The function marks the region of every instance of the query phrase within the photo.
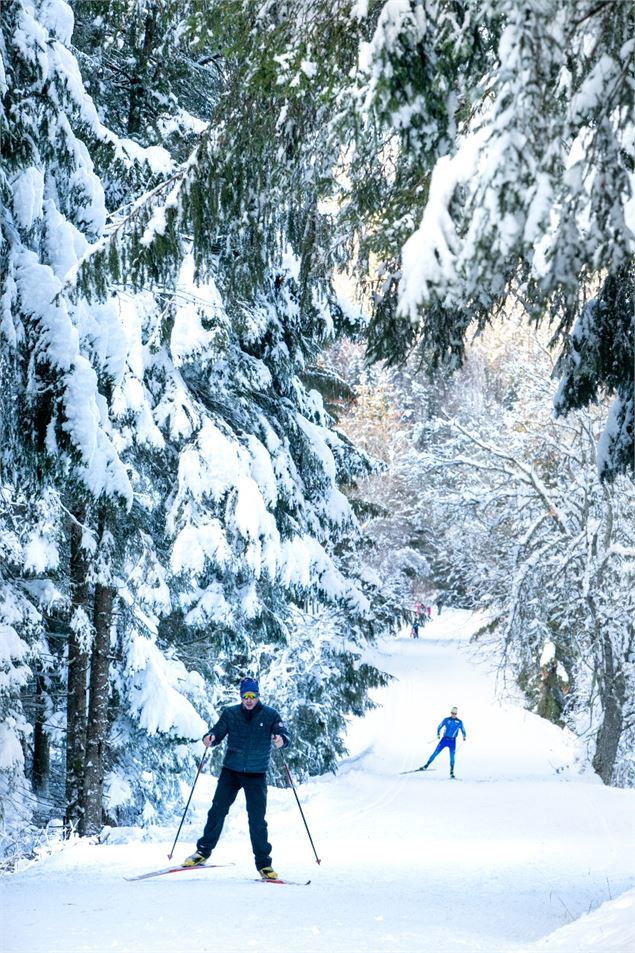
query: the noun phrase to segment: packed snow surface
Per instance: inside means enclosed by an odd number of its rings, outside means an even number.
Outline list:
[[[223,953],[355,953],[633,953],[634,948],[634,792],[606,787],[590,772],[575,737],[523,710],[519,699],[506,694],[493,669],[468,641],[480,620],[465,611],[446,610],[423,627],[419,641],[403,636],[384,642],[369,653],[371,660],[395,677],[387,688],[376,691],[377,709],[349,726],[349,755],[338,772],[297,788],[322,865],[317,866],[292,791],[270,789],[268,816],[276,869],[292,880],[312,879],[309,886],[279,886],[256,883],[242,796],[235,803],[212,861],[233,866],[195,870],[132,883],[123,878],[165,866],[177,828],[113,829],[101,845],[84,840],[52,846],[52,852],[2,878],[2,953],[107,953],[188,953],[193,950]],[[427,773],[399,774],[422,764],[436,743],[436,727],[456,704],[468,735],[457,748],[456,781],[450,780],[446,750]],[[202,774],[174,858],[180,860],[193,849],[213,793],[215,779]]]

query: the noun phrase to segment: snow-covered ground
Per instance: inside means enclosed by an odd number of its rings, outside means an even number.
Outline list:
[[[349,755],[338,773],[297,788],[322,864],[316,865],[292,791],[270,789],[269,822],[276,869],[291,879],[311,879],[311,885],[282,887],[255,882],[242,797],[235,804],[213,860],[235,866],[186,872],[130,884],[123,877],[165,866],[176,829],[113,830],[105,844],[72,843],[2,879],[2,953],[107,953],[188,953],[192,951],[286,953],[548,953],[634,953],[634,792],[604,787],[582,762],[575,738],[507,701],[497,701],[494,675],[466,641],[478,622],[468,612],[446,611],[426,626],[418,642],[405,637],[384,643],[371,653],[372,660],[395,676],[390,686],[375,693],[380,707],[350,726]],[[422,763],[435,744],[437,723],[457,704],[469,737],[457,750],[457,781],[449,780],[447,752],[442,753],[428,773],[399,774]],[[214,790],[214,778],[201,776],[175,857],[181,859],[192,850]]]

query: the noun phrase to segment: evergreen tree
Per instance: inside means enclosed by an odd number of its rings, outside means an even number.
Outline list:
[[[102,134],[96,115],[84,95],[79,75],[66,50],[73,22],[69,8],[61,2],[42,5],[16,1],[4,5],[1,12],[2,78],[0,83],[3,162],[0,177],[1,359],[3,402],[2,427],[2,465],[3,507],[8,528],[17,527],[26,515],[26,525],[10,532],[12,555],[3,612],[8,640],[18,623],[19,638],[30,642],[29,652],[16,656],[29,661],[39,709],[55,710],[57,699],[46,699],[46,682],[61,683],[60,673],[54,668],[62,653],[50,644],[51,612],[66,612],[70,606],[70,587],[61,570],[64,561],[66,516],[63,502],[104,492],[128,501],[131,492],[126,473],[113,446],[92,353],[102,321],[102,357],[107,363],[110,350],[106,343],[107,308],[96,309],[90,319],[87,311],[70,303],[64,292],[64,278],[103,226],[105,212],[103,193],[86,148],[73,129],[92,124],[96,134]],[[33,766],[45,764],[46,733],[39,719],[32,752]],[[23,699],[14,694],[20,679],[12,682],[5,700],[15,713],[23,709]],[[13,713],[4,726],[21,726],[22,740],[27,741],[23,720]],[[28,555],[39,548],[40,554],[35,560]]]
[[[220,70],[213,48],[191,23],[194,5],[186,0],[159,3],[148,0],[129,2],[106,0],[97,7],[88,0],[74,0],[75,29],[72,38],[81,72],[86,77],[88,93],[96,104],[104,124],[119,136],[147,146],[158,145],[167,149],[176,158],[185,158],[212,112],[220,87]]]
[[[43,652],[51,622],[32,595],[31,566],[10,528],[24,504],[17,488],[26,476],[37,500],[53,499],[55,550],[37,562],[38,592],[54,593],[60,631],[45,679],[33,664],[34,684],[59,686],[48,702],[49,774],[54,777],[68,824],[87,834],[98,831],[105,815],[114,821],[168,817],[181,795],[175,773],[193,759],[184,743],[198,737],[245,670],[259,674],[269,695],[287,700],[302,743],[296,761],[301,773],[334,767],[347,714],[369,707],[368,692],[383,676],[359,659],[364,640],[384,628],[391,615],[355,562],[357,525],[338,484],[355,480],[371,463],[336,432],[319,396],[300,381],[325,344],[351,322],[321,274],[309,294],[302,291],[289,221],[277,218],[277,265],[251,218],[221,256],[217,244],[235,211],[226,188],[236,172],[224,167],[225,181],[213,177],[223,152],[210,139],[231,136],[221,109],[182,167],[174,166],[200,129],[182,113],[176,127],[151,119],[165,92],[153,63],[178,29],[181,7],[134,6],[125,36],[113,41],[124,21],[122,8],[113,3],[95,22],[80,3],[80,40],[90,47],[90,35],[117,46],[110,64],[133,64],[125,111],[108,76],[94,82],[95,108],[68,47],[74,19],[66,3],[25,3],[3,7],[3,131],[10,146],[2,184],[3,298],[2,368],[20,418],[3,416],[3,483],[8,512],[7,545],[13,549],[3,644],[13,673],[7,703],[13,742],[24,741],[34,764],[44,765],[43,747],[30,749],[24,703],[26,636]],[[101,116],[138,141],[122,139],[103,125]],[[25,769],[20,758],[7,761],[12,779]],[[222,210],[208,234],[202,222],[216,208]],[[151,137],[163,135],[175,158]],[[53,726],[66,726],[65,745]],[[320,626],[309,625],[321,605]],[[185,84],[192,60],[179,72]],[[311,678],[301,679],[310,658]],[[258,154],[247,157],[256,171]]]
[[[363,130],[351,172],[354,184],[344,216],[354,224],[361,210],[362,249],[379,250],[378,297],[370,330],[371,355],[396,362],[416,345],[426,365],[456,367],[463,359],[467,329],[481,327],[513,301],[523,306],[534,322],[553,324],[553,343],[560,343],[562,385],[555,402],[559,414],[591,403],[603,390],[616,397],[598,459],[605,479],[633,468],[633,294],[632,149],[633,9],[627,4],[575,0],[518,4],[509,0],[459,3],[423,0],[414,4],[383,4],[350,101],[361,106]],[[370,166],[376,166],[380,187],[373,191],[369,215],[361,197]]]
[[[4,730],[3,784],[21,790],[29,765],[35,788],[46,788],[47,772],[56,772],[55,803],[70,824],[92,831],[101,824],[102,755],[107,717],[110,647],[117,552],[109,543],[133,499],[132,482],[118,452],[108,406],[123,357],[124,337],[114,299],[89,308],[84,299],[69,300],[68,276],[106,222],[104,194],[85,142],[98,142],[124,162],[128,161],[116,138],[104,128],[84,90],[76,63],[67,50],[74,19],[66,3],[10,3],[2,7],[2,122],[3,162],[0,181],[2,311],[0,364],[3,385],[2,442],[3,514],[7,560],[3,584],[3,655],[12,673],[3,696]],[[62,747],[55,726],[67,725]],[[86,783],[88,760],[96,775]],[[18,755],[20,741],[25,745],[28,759]],[[59,789],[60,770],[66,781]],[[32,719],[32,736],[25,718]]]

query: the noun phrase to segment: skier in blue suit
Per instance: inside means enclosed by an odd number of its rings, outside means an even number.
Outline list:
[[[466,739],[466,733],[462,722],[458,715],[458,710],[455,705],[451,710],[450,715],[442,720],[437,729],[437,737],[441,739],[435,750],[420,770],[426,770],[444,747],[449,748],[450,762],[450,777],[454,779],[454,766],[457,735],[461,732],[465,741]],[[443,729],[443,736],[440,735]]]

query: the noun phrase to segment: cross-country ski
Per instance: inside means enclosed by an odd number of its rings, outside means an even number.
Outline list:
[[[271,879],[273,878],[255,878],[254,882],[265,883],[276,885],[283,885],[296,886],[309,885],[312,880],[296,881],[279,878]]]
[[[139,875],[123,878],[129,881],[136,881],[148,879],[181,872],[186,872],[190,871],[216,868],[234,866],[233,864],[207,864],[194,867],[188,867],[181,865],[177,865],[143,873]]]

